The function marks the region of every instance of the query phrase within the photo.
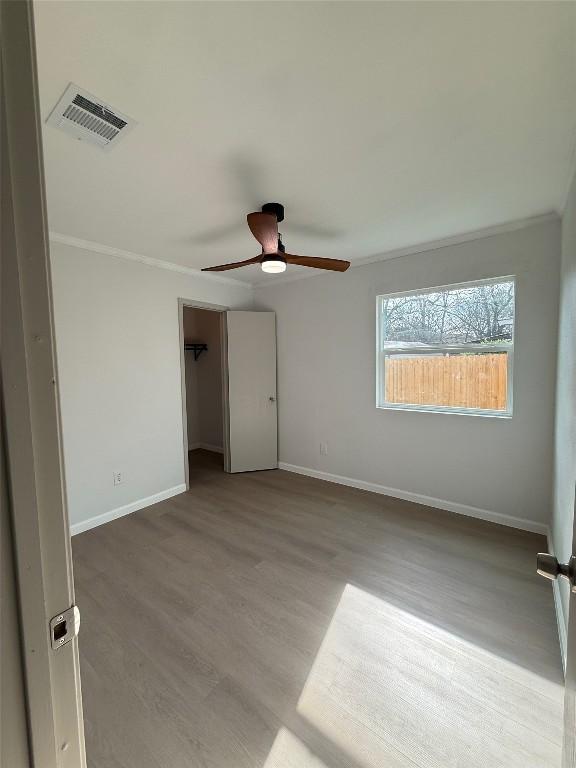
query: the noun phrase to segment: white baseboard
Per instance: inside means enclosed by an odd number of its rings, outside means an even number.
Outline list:
[[[556,618],[557,622],[559,642],[564,673],[566,673],[567,651],[567,625],[560,593],[560,583],[558,579],[552,582]],[[554,556],[554,546],[550,529],[549,527],[547,532],[548,548],[548,552]]]
[[[284,462],[279,462],[279,468],[284,470],[351,487],[393,497],[487,521],[492,522],[527,531],[545,535],[548,529],[546,524],[507,515],[462,504],[385,486],[295,465]]]
[[[223,453],[223,447],[202,442],[197,442],[188,447],[189,452],[191,450],[203,449],[212,452]]]
[[[181,484],[145,498],[140,499],[123,506],[92,517],[86,520],[75,523],[70,526],[71,535],[75,535],[83,532],[134,512],[184,492],[187,490],[185,484]]]
[[[206,443],[200,443],[200,448],[209,451],[223,454],[223,447]]]

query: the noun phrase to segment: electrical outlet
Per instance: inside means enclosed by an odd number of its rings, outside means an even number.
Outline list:
[[[122,484],[123,480],[123,474],[120,472],[113,472],[113,484],[116,486]]]
[[[326,442],[321,442],[320,445],[320,454],[323,455],[328,455],[328,446]]]

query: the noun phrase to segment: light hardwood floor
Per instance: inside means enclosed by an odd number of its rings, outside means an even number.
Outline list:
[[[191,491],[73,538],[77,599],[82,615],[80,646],[89,768],[560,768],[562,676],[550,585],[535,575],[535,552],[546,547],[544,538],[406,502],[279,471],[226,476],[221,470],[221,456],[195,451],[191,465]]]

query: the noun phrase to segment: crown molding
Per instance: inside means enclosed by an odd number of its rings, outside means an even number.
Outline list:
[[[382,261],[386,261],[430,251],[437,250],[523,229],[533,226],[559,220],[560,216],[555,212],[551,212],[515,220],[501,224],[422,243],[388,251],[372,256],[359,259],[351,262],[351,269]],[[268,280],[252,283],[253,287],[258,289],[315,277],[325,276],[330,273],[322,272],[316,272],[312,274],[297,273],[290,276],[275,278]]]
[[[49,235],[51,241],[89,251],[151,266],[215,282],[250,288],[252,284],[232,278],[205,272],[197,269],[132,252],[95,242],[81,239],[56,232],[50,230]]]
[[[251,282],[247,282],[229,277],[204,272],[200,270],[91,241],[81,239],[50,230],[50,240],[59,243],[92,252],[115,257],[211,281],[247,288],[263,288],[315,277],[326,276],[326,272],[298,273],[283,277],[272,278]],[[544,214],[511,221],[506,223],[401,248],[383,252],[376,255],[356,260],[351,263],[351,269],[379,262],[462,244],[510,232],[553,221],[558,221],[560,217],[556,212],[549,212]]]

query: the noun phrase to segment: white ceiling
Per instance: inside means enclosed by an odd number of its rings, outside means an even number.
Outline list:
[[[287,2],[38,2],[36,16],[42,115],[45,120],[70,80],[138,121],[138,126],[109,153],[78,141],[50,126],[43,126],[50,226],[55,232],[195,268],[248,258],[260,251],[245,225],[245,214],[271,199],[285,203],[284,241],[289,252],[361,260],[397,249],[562,208],[569,178],[576,123],[576,4],[560,2]],[[257,267],[226,274],[242,280],[262,279]]]

